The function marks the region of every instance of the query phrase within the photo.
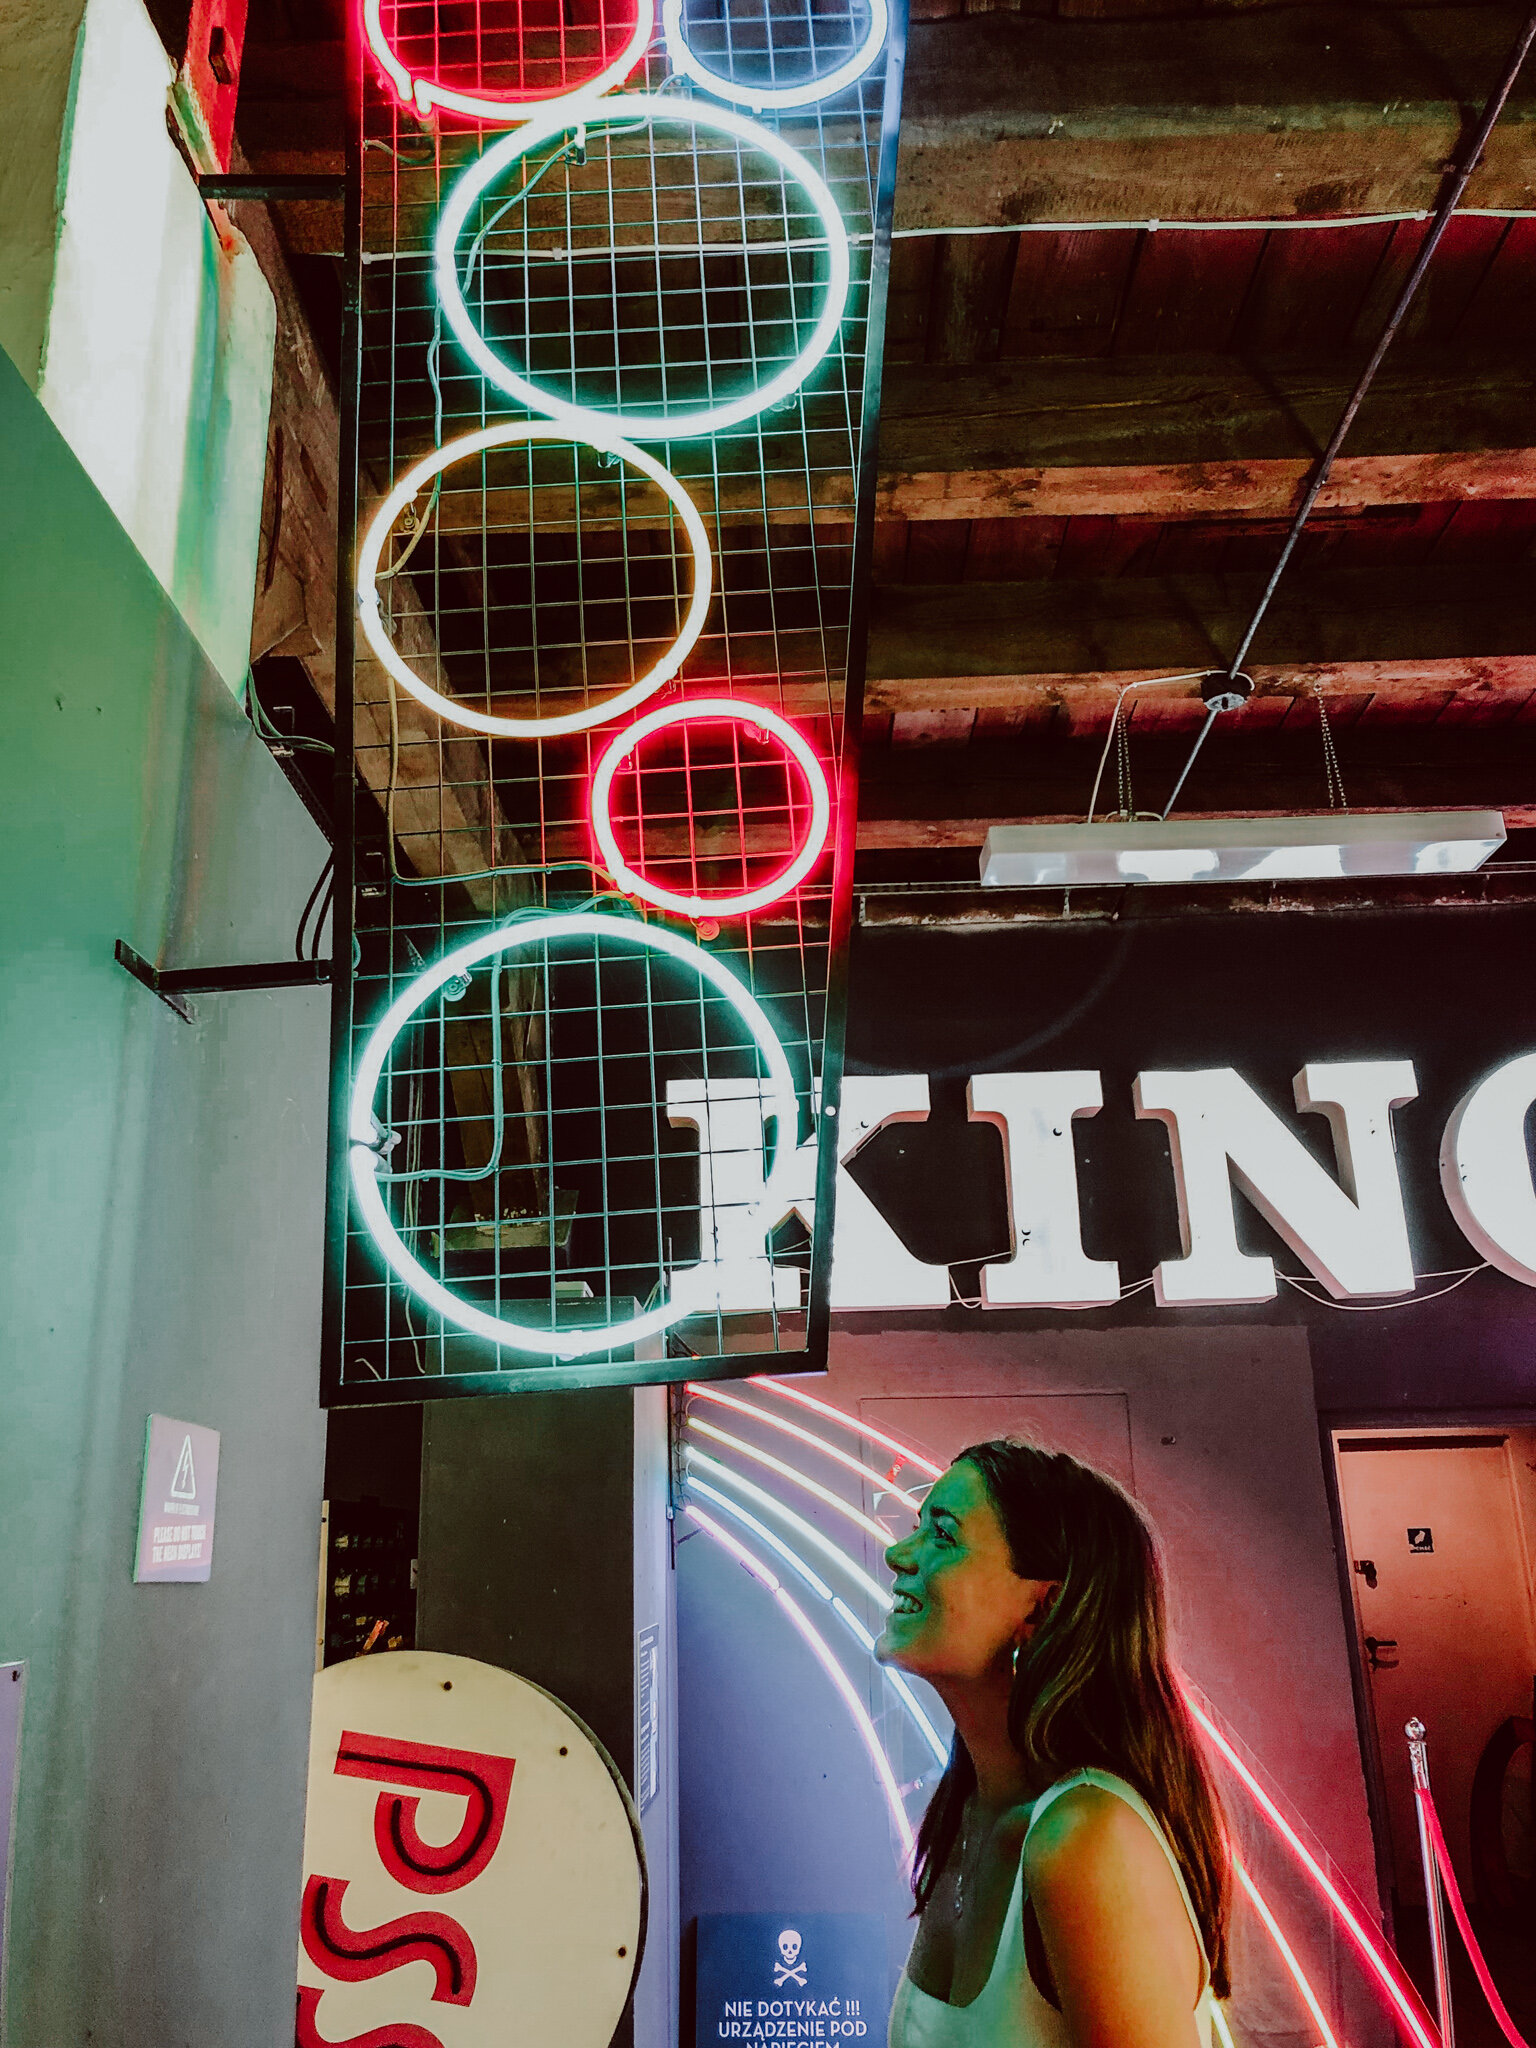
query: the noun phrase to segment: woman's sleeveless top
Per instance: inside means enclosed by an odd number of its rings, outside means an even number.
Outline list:
[[[968,2005],[954,2006],[920,1990],[903,1971],[890,2017],[888,2048],[1070,2048],[1064,2017],[1042,1996],[1027,1968],[1023,1923],[1023,1852],[991,1971],[981,1993]],[[1194,2012],[1199,2048],[1208,2048],[1212,2038],[1213,1999],[1200,1927],[1178,1861],[1154,1813],[1138,1792],[1120,1777],[1089,1767],[1069,1775],[1047,1789],[1035,1802],[1025,1836],[1056,1798],[1081,1785],[1094,1785],[1119,1797],[1142,1817],[1163,1849],[1176,1880],[1202,1955],[1202,1990]]]

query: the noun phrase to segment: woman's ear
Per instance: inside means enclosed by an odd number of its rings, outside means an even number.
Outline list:
[[[1019,1649],[1023,1647],[1052,1610],[1061,1592],[1061,1582],[1048,1582],[1041,1585],[1036,1599],[1022,1625],[1018,1645]]]

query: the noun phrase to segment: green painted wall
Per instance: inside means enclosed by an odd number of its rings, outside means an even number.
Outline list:
[[[113,963],[115,939],[174,965],[285,956],[323,841],[151,572],[16,370],[0,355],[0,812],[0,1076],[0,1660],[29,1660],[6,2025],[13,2048],[256,2048],[289,2044],[323,1447],[316,1397],[326,1079],[326,998],[321,990],[206,997],[189,1027]],[[156,1409],[223,1431],[214,1573],[209,1586],[133,1587],[131,1565],[144,1421]]]

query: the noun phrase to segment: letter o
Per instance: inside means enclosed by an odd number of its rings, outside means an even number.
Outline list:
[[[1536,1193],[1525,1136],[1526,1118],[1536,1096],[1536,1053],[1516,1057],[1483,1078],[1459,1101],[1446,1126],[1439,1155],[1442,1188],[1455,1220],[1475,1250],[1491,1265],[1522,1284],[1536,1286]]]

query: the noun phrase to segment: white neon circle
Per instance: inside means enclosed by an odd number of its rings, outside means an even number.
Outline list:
[[[508,124],[557,107],[570,109],[602,95],[627,77],[648,49],[655,27],[654,0],[637,0],[636,23],[621,53],[599,72],[567,91],[524,99],[467,93],[412,73],[389,42],[382,25],[381,0],[364,0],[363,15],[365,38],[376,59],[389,78],[401,103],[414,105],[423,117],[429,117],[434,105],[475,119]]]
[[[586,730],[636,707],[675,675],[700,636],[709,607],[712,587],[712,558],[702,517],[678,480],[655,459],[599,424],[594,432],[575,432],[567,425],[541,421],[503,423],[465,435],[429,453],[404,474],[380,506],[362,543],[357,568],[357,596],[360,625],[372,651],[397,682],[422,704],[452,722],[481,732],[523,738],[544,737]],[[623,691],[592,706],[566,714],[523,718],[479,712],[433,688],[410,667],[393,645],[383,624],[377,581],[382,555],[395,522],[429,480],[456,462],[490,448],[525,443],[575,441],[634,466],[660,488],[679,515],[688,539],[692,562],[692,586],[689,607],[676,639],[650,669]]]
[[[841,325],[849,286],[850,260],[847,233],[829,188],[805,158],[764,127],[731,110],[630,94],[611,96],[573,116],[563,111],[535,119],[502,139],[468,170],[451,192],[440,217],[435,239],[436,286],[443,312],[461,348],[489,382],[520,405],[569,424],[583,440],[619,432],[634,440],[675,440],[713,433],[751,418],[797,390],[828,351]],[[555,397],[514,370],[492,350],[471,320],[459,281],[456,246],[475,201],[513,165],[572,127],[630,126],[636,122],[666,122],[728,134],[767,155],[803,188],[818,213],[825,233],[830,265],[823,305],[812,334],[800,352],[776,374],[735,399],[696,411],[669,415],[602,411]]]
[[[711,72],[697,56],[685,38],[682,0],[663,0],[663,26],[668,55],[675,69],[715,96],[759,111],[811,104],[832,96],[861,77],[872,65],[886,39],[888,28],[888,0],[870,0],[870,25],[865,40],[854,53],[830,72],[793,86],[778,87],[749,84]]]
[[[771,1092],[763,1113],[775,1120],[775,1162],[753,1211],[773,1219],[783,1212],[794,1172],[799,1112],[796,1088],[784,1049],[762,1007],[735,975],[696,945],[665,928],[595,911],[546,914],[494,928],[444,955],[410,983],[379,1020],[365,1046],[355,1074],[349,1112],[351,1182],[359,1216],[387,1263],[412,1293],[454,1325],[504,1347],[566,1360],[628,1345],[664,1330],[690,1312],[687,1303],[670,1303],[594,1330],[551,1332],[492,1315],[453,1294],[419,1263],[394,1226],[379,1185],[373,1102],[391,1046],[420,1005],[446,983],[494,955],[543,942],[578,936],[622,941],[666,955],[693,970],[723,995],[746,1027],[763,1062]]]
[[[830,800],[826,776],[819,758],[801,733],[770,709],[744,700],[726,699],[684,699],[644,715],[616,737],[600,761],[591,785],[590,812],[595,836],[608,872],[627,894],[639,896],[657,906],[694,918],[743,915],[785,897],[813,868],[825,848],[830,826]],[[611,819],[611,786],[617,770],[647,738],[661,730],[700,719],[746,723],[778,742],[801,771],[811,803],[811,818],[801,846],[789,862],[755,889],[709,895],[685,894],[667,889],[636,870],[621,852]]]

